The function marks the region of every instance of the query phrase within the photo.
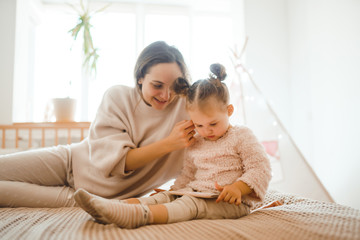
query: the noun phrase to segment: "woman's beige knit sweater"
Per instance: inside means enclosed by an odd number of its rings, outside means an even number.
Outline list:
[[[168,136],[176,123],[185,119],[189,119],[188,115],[185,110],[185,100],[181,98],[176,99],[163,110],[157,110],[145,104],[137,90],[137,89],[124,86],[114,86],[105,93],[102,102],[99,107],[95,120],[91,125],[88,138],[78,144],[71,145],[73,171],[75,187],[77,189],[81,187],[92,193],[105,197],[112,198],[116,197],[120,199],[132,197],[137,197],[146,194],[154,188],[171,179],[177,176],[181,169],[183,161],[183,150],[176,151],[166,155],[139,169],[129,172],[125,172],[125,164],[127,152],[131,149],[148,145],[164,138]]]

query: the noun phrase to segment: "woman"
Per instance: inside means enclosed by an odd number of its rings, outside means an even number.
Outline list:
[[[182,167],[183,149],[193,144],[194,127],[191,121],[186,120],[188,116],[185,110],[185,102],[170,90],[173,83],[179,77],[188,78],[187,67],[181,54],[176,48],[168,45],[164,42],[154,42],[145,48],[139,56],[135,68],[136,87],[114,86],[105,93],[94,120],[91,125],[88,138],[80,143],[0,156],[0,206],[7,207],[53,207],[76,206],[73,195],[75,189],[83,188],[92,193],[107,198],[116,198],[121,199],[140,196],[176,176]]]

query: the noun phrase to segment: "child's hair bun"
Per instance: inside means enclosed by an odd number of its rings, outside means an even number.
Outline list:
[[[217,80],[223,81],[226,77],[227,75],[226,70],[224,66],[218,63],[215,63],[210,65],[210,69],[211,73],[215,75]]]
[[[189,81],[184,78],[180,77],[174,82],[172,88],[176,94],[182,95],[186,96],[188,93],[190,86]]]

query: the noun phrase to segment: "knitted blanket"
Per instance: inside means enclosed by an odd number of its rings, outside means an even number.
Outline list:
[[[145,226],[132,230],[119,228],[114,225],[103,225],[94,221],[91,216],[79,208],[59,208],[55,209],[43,208],[0,208],[0,239],[60,239],[72,239],[76,240],[83,239],[157,239],[204,239],[208,240],[215,239],[264,239],[268,240],[275,239],[342,239],[351,240],[360,239],[360,210],[333,203],[317,201],[275,191],[269,191],[265,198],[265,204],[277,200],[284,200],[284,205],[276,207],[258,210],[245,217],[234,220],[225,219],[217,220],[195,220],[170,224]]]

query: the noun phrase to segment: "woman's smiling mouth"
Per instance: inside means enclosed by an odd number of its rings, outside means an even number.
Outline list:
[[[165,101],[158,100],[157,98],[154,98],[157,103],[160,104],[164,104],[168,102],[168,101],[165,100]]]

